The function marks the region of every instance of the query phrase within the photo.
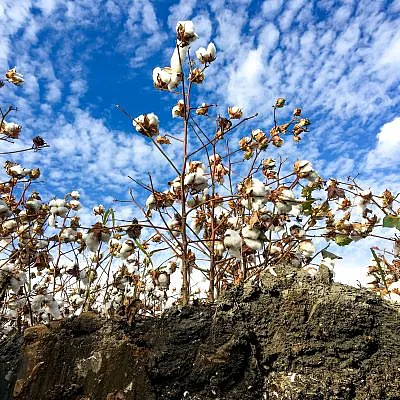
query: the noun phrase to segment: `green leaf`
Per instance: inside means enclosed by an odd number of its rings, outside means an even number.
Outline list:
[[[112,223],[113,227],[115,227],[115,212],[111,207],[110,211],[111,209],[111,213]]]
[[[301,195],[307,199],[305,200],[315,200],[313,199],[312,199],[312,195],[313,189],[311,187],[307,186],[305,186],[302,190]]]
[[[400,217],[388,215],[386,215],[383,220],[383,227],[394,228],[400,230]]]
[[[381,266],[380,260],[378,256],[377,256],[375,251],[373,250],[375,249],[370,248],[371,251],[374,259],[376,261],[378,270],[382,280],[387,291],[388,289],[388,288],[385,277],[385,274]]]
[[[312,205],[316,199],[309,199],[301,203],[301,207],[302,211],[305,215],[310,215],[312,212]]]
[[[107,209],[104,214],[103,217],[103,225],[107,225],[106,224],[108,220],[108,218],[112,209],[110,208],[111,209]]]
[[[324,248],[321,252],[321,254],[323,258],[338,259],[342,259],[342,257],[338,256],[333,253],[328,251],[325,249]]]
[[[145,256],[145,260],[144,261],[146,265],[147,266],[151,264],[152,267],[154,267],[152,260],[152,256],[153,252],[150,252],[150,255],[146,250],[140,243],[137,239],[133,239],[135,243],[140,250]]]
[[[352,241],[353,240],[349,237],[345,235],[338,235],[335,237],[335,241],[337,245],[341,246],[345,246],[351,243]]]
[[[103,217],[103,225],[106,225],[109,219],[110,215],[111,215],[111,221],[112,219],[113,228],[115,225],[115,210],[114,212],[113,208],[110,208],[106,210]]]

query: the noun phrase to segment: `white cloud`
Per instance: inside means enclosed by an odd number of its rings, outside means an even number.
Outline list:
[[[388,168],[394,168],[398,166],[400,162],[399,156],[400,152],[400,117],[398,117],[383,125],[376,137],[377,141],[375,148],[368,153],[366,161],[366,166],[368,170]]]
[[[191,19],[193,12],[197,2],[197,0],[180,0],[179,3],[174,5],[169,8],[168,25],[173,32],[175,29],[176,23],[180,20],[186,20]]]

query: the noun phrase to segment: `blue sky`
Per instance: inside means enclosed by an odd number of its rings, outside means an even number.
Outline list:
[[[113,105],[119,103],[133,115],[154,112],[159,116],[162,129],[167,133],[179,130],[169,111],[179,98],[154,90],[151,75],[153,67],[168,65],[174,45],[174,31],[177,20],[193,19],[200,39],[193,44],[193,51],[213,40],[217,49],[217,59],[207,71],[205,83],[194,95],[193,103],[217,103],[222,114],[228,105],[240,105],[247,115],[259,111],[260,117],[244,128],[246,132],[255,127],[266,128],[271,125],[271,105],[278,96],[288,100],[287,114],[295,107],[301,107],[312,122],[312,130],[297,147],[292,144],[281,148],[281,154],[293,162],[298,158],[311,160],[321,176],[343,178],[358,174],[361,186],[381,192],[387,187],[396,193],[400,191],[399,177],[400,151],[400,1],[358,0],[341,1],[277,0],[253,1],[247,0],[213,1],[208,5],[205,1],[91,0],[2,0],[0,4],[0,70],[4,72],[15,64],[27,83],[21,88],[9,86],[0,90],[0,104],[15,104],[19,110],[12,120],[23,125],[22,136],[15,148],[30,146],[32,137],[40,134],[52,147],[38,153],[29,152],[11,159],[29,167],[40,167],[43,178],[37,189],[46,196],[61,195],[76,189],[82,193],[82,203],[88,213],[95,204],[112,205],[112,198],[127,199],[131,183],[127,175],[143,178],[149,171],[157,184],[165,178],[167,171],[164,160],[146,140],[134,132],[128,120]],[[338,274],[344,279],[362,279],[356,266],[368,259],[368,242],[349,252],[348,262],[338,266]],[[135,214],[132,207],[119,205],[121,215],[127,217]],[[171,148],[175,156],[179,149]],[[6,149],[3,143],[0,152]]]

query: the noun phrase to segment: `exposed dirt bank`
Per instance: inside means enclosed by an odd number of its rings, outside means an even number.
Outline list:
[[[134,400],[195,400],[328,399],[391,400],[400,399],[400,313],[398,309],[382,301],[372,293],[332,282],[327,271],[323,272],[314,280],[303,274],[285,271],[280,279],[267,274],[260,282],[231,290],[216,306],[194,306],[170,310],[163,318],[135,322],[132,327],[115,322],[99,320],[95,315],[88,313],[77,318],[55,323],[48,327],[40,326],[27,329],[23,338],[15,336],[0,344],[0,399],[59,400]]]

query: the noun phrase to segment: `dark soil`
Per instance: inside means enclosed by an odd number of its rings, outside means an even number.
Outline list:
[[[15,336],[0,345],[0,398],[26,400],[134,400],[276,400],[280,399],[307,400],[319,399],[400,400],[400,313],[398,308],[382,301],[371,292],[331,282],[329,273],[325,270],[314,279],[294,271],[277,271],[283,278],[266,275],[258,282],[235,288],[227,293],[217,305],[209,306],[202,305],[169,310],[162,318],[134,322],[132,327],[113,321],[102,321],[90,313],[46,327],[40,326],[27,329],[23,338]]]

